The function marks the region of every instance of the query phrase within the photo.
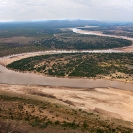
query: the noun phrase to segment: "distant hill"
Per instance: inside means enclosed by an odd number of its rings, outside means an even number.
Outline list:
[[[37,21],[33,22],[29,21],[21,22],[1,22],[0,25],[0,29],[6,29],[4,30],[11,28],[11,29],[14,28],[24,28],[22,27],[27,28],[25,27],[29,28],[31,27],[34,28],[32,27],[37,28],[41,28],[41,27],[45,28],[54,27],[58,28],[71,27],[76,27],[88,25],[92,25],[92,26],[96,25],[100,25],[105,24],[105,23],[97,21],[98,20],[47,20],[47,21],[45,20],[43,21]]]

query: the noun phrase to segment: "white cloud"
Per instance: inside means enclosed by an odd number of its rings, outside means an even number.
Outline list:
[[[132,15],[133,13],[133,1],[131,0],[63,0],[38,0],[40,1],[32,0],[0,0],[0,20],[21,20],[40,19],[52,19],[71,18],[91,19],[108,20],[114,20],[133,21]]]

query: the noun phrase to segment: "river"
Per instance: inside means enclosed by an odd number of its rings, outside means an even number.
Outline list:
[[[86,88],[93,88],[100,87],[102,88],[109,87],[121,89],[133,91],[133,84],[131,83],[126,83],[118,81],[114,81],[105,79],[95,79],[97,80],[91,79],[83,79],[85,78],[78,79],[80,78],[75,79],[51,77],[47,77],[40,75],[28,73],[22,73],[9,70],[5,67],[1,65],[0,66],[0,82],[1,84],[5,84],[30,85],[42,85],[59,86],[71,87]],[[111,49],[107,49],[109,50],[91,50],[93,51],[86,50],[82,51],[70,50],[71,51],[61,50],[50,51],[40,52],[36,52],[36,54],[49,54],[66,53],[73,53],[80,52],[80,53],[84,52],[88,52],[93,53],[91,52],[98,53],[103,53],[122,52],[122,51]],[[86,31],[82,32],[84,31],[80,30],[76,29],[72,29],[73,31],[74,32],[82,34],[91,34]],[[13,57],[19,55],[13,55],[9,56],[1,58],[0,59]],[[101,33],[97,33],[94,35],[101,35]],[[108,36],[114,37],[115,36],[109,35],[105,35]],[[117,35],[117,38],[122,38],[124,37],[118,37]],[[25,53],[28,54],[34,54],[32,53]],[[23,54],[18,54],[21,55],[25,55]],[[130,39],[129,37],[128,40]],[[123,38],[125,39],[125,37]],[[92,35],[92,32],[91,33]]]
[[[102,32],[94,31],[89,31],[83,30],[76,28],[69,28],[74,32],[80,34],[92,35],[103,36],[108,37],[119,38],[128,40],[133,41],[133,38],[128,37],[124,36],[111,35],[107,34],[103,34]]]
[[[17,72],[10,70],[9,70],[5,67],[1,65],[0,66],[0,83],[5,84],[9,84],[26,85],[42,85],[59,86],[71,87],[86,88],[103,87],[110,87],[122,89],[127,90],[133,91],[133,84],[131,83],[126,83],[117,81],[113,81],[104,79],[95,79],[97,80],[91,79],[82,79],[84,78],[78,79],[61,78],[53,77],[47,77],[40,75],[28,73],[23,73]]]

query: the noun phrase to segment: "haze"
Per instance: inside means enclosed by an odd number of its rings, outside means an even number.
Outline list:
[[[57,19],[93,19],[103,21],[133,21],[133,16],[132,18],[133,10],[133,1],[131,0],[82,0],[64,0],[66,1],[58,0],[38,0],[40,1],[32,0],[0,0],[0,20],[1,22],[6,21],[14,21],[33,20],[38,20]]]

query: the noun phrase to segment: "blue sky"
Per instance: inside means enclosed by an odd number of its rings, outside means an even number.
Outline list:
[[[93,19],[103,21],[132,21],[133,23],[133,0],[0,0],[0,21],[10,21],[19,20],[17,21],[26,20],[33,20],[52,19]]]

